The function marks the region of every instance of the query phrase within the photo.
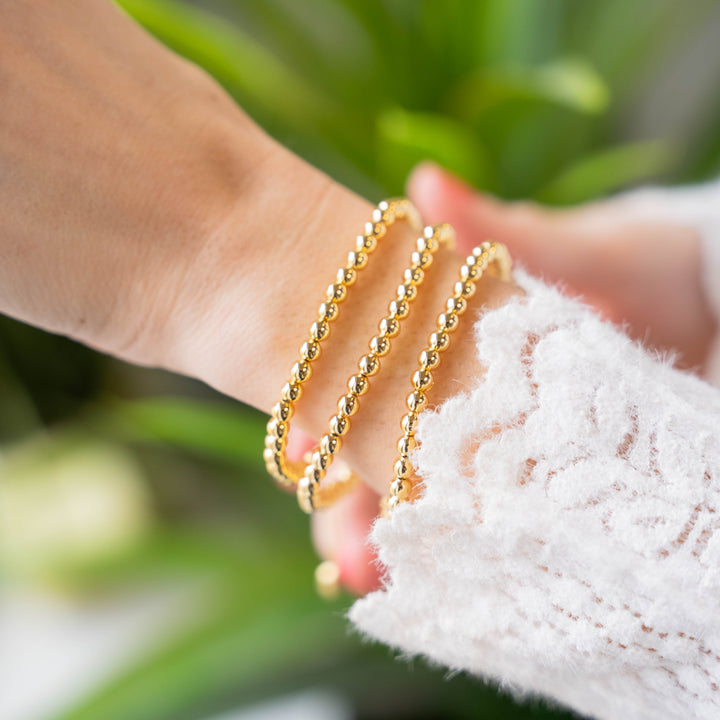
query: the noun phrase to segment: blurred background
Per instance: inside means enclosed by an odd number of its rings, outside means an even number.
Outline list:
[[[0,318],[0,712],[1,720],[169,720],[303,718],[335,720],[395,718],[569,718],[537,701],[520,705],[477,680],[450,676],[419,661],[396,660],[388,649],[363,644],[342,618],[350,596],[329,603],[316,597],[311,579],[315,563],[306,518],[265,476],[261,456],[265,418],[195,382],[160,372],[131,367],[58,337]],[[369,0],[122,0],[120,4],[162,42],[209,71],[262,126],[292,149],[371,200],[402,193],[405,176],[416,162],[429,158],[443,164],[478,187],[506,198],[533,198],[551,204],[573,204],[644,182],[680,183],[712,178],[720,169],[720,7],[712,0]]]

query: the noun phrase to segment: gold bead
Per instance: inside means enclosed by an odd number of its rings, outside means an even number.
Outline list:
[[[414,391],[408,395],[406,402],[408,409],[412,412],[418,413],[422,411],[426,403],[426,398],[424,394],[420,391]]]
[[[403,300],[395,300],[390,302],[389,308],[389,312],[392,317],[396,319],[403,319],[408,316],[409,310],[409,305],[407,301]]]
[[[282,422],[289,420],[293,413],[293,408],[289,403],[285,401],[281,401],[275,405],[272,409],[272,415],[278,420]]]
[[[385,222],[367,222],[365,225],[364,232],[366,237],[372,236],[376,239],[381,239],[386,234],[387,228]]]
[[[408,202],[404,217],[408,222],[409,224],[414,230],[419,231],[422,226],[422,220],[420,215],[418,211],[412,203]]]
[[[470,298],[476,292],[476,287],[474,283],[468,280],[455,282],[454,291],[454,296],[459,297]]]
[[[423,270],[419,267],[413,267],[407,268],[404,272],[404,283],[417,285],[421,283],[424,279],[424,274]]]
[[[337,273],[336,279],[338,283],[342,283],[348,286],[352,286],[355,282],[357,278],[357,273],[355,269],[351,267],[349,268],[340,268]]]
[[[341,397],[338,403],[338,409],[341,414],[348,417],[356,413],[358,408],[358,399],[352,392]]]
[[[345,435],[349,429],[349,421],[345,415],[334,415],[330,420],[329,424],[330,430],[334,435],[341,436]]]
[[[303,383],[311,376],[312,372],[311,365],[307,360],[303,360],[303,361],[295,363],[291,369],[291,376],[294,382],[299,383]]]
[[[400,284],[397,289],[396,293],[396,297],[397,301],[410,301],[414,300],[417,294],[417,286],[410,284]]]
[[[411,451],[416,447],[416,442],[413,435],[405,435],[397,442],[397,451],[403,456],[408,456]]]
[[[446,307],[448,313],[454,313],[458,315],[464,313],[467,307],[467,301],[463,298],[458,298],[453,296],[453,297],[448,298],[447,302]]]
[[[323,470],[317,468],[313,465],[311,459],[311,463],[306,467],[304,472],[304,476],[308,481],[311,492],[313,491],[313,487],[324,478],[325,474]]]
[[[400,502],[404,502],[408,500],[412,490],[412,484],[410,480],[404,477],[397,477],[392,483],[390,488],[393,498],[396,498]]]
[[[390,338],[395,337],[399,333],[400,327],[399,321],[394,317],[383,318],[379,325],[379,329],[383,336]]]
[[[426,370],[419,370],[414,373],[412,380],[413,385],[416,390],[425,391],[429,390],[434,385],[434,381],[431,373]]]
[[[457,316],[451,313],[441,313],[438,317],[438,327],[442,330],[449,332],[455,329],[459,323]]]
[[[419,357],[419,362],[423,370],[431,370],[437,368],[440,362],[440,356],[438,350],[426,350],[428,349],[422,351]]]
[[[337,317],[339,309],[337,303],[333,300],[321,303],[318,309],[318,317],[323,321],[332,321]]]
[[[327,560],[320,563],[316,568],[314,573],[315,587],[318,594],[322,599],[329,601],[335,600],[341,595],[340,569],[337,563],[333,561]]]
[[[417,428],[418,418],[418,413],[411,411],[406,414],[403,418],[401,422],[401,426],[404,433],[409,435],[413,435]]]
[[[434,235],[429,238],[425,238],[425,249],[431,253],[437,251],[439,248],[439,242],[436,236]]]
[[[377,239],[371,234],[367,235],[359,235],[356,237],[355,252],[361,252],[370,253],[374,251],[377,245]]]
[[[449,343],[449,336],[443,331],[438,332],[433,332],[430,336],[429,345],[431,349],[440,351],[444,351],[448,347]]]
[[[378,372],[380,365],[378,358],[374,353],[368,353],[361,358],[359,362],[359,367],[362,373],[367,376],[375,375]]]
[[[399,498],[392,494],[387,501],[387,517],[391,517],[393,512],[400,503]]]
[[[341,438],[334,434],[326,434],[322,436],[319,445],[320,451],[326,455],[332,455],[338,452],[341,446],[342,442]]]
[[[491,252],[494,254],[496,250],[496,246],[494,246],[492,242],[486,241],[485,241],[481,243],[480,248],[481,252],[485,252],[487,253]]]
[[[352,267],[357,270],[363,269],[366,265],[368,261],[368,255],[363,251],[353,251],[348,254],[348,265]]]
[[[424,269],[428,267],[432,264],[433,259],[433,255],[426,251],[416,251],[412,253],[411,258],[412,265],[419,268]]]
[[[453,249],[455,245],[456,235],[454,228],[450,225],[446,223],[442,223],[436,227],[436,235],[438,238],[440,243],[449,247]]]
[[[310,329],[310,333],[312,337],[315,341],[321,341],[328,337],[329,333],[329,324],[325,321],[317,321],[312,324]]]
[[[397,478],[406,478],[410,476],[412,472],[411,466],[407,458],[400,457],[396,462],[394,466],[394,472]]]
[[[306,513],[310,514],[314,512],[313,498],[313,494],[311,489],[309,479],[306,477],[302,477],[297,484],[297,497],[300,508]]]
[[[368,252],[372,252],[377,248],[378,236],[376,236],[374,232],[375,224],[369,222],[365,224],[364,233],[362,236],[357,236],[356,249],[363,249]],[[362,245],[360,245],[360,238],[362,237]]]
[[[384,334],[379,336],[374,336],[369,343],[369,347],[374,354],[380,357],[387,355],[389,353],[391,345],[389,339]]]
[[[310,464],[314,470],[322,474],[318,480],[325,476],[325,471],[329,464],[329,455],[319,450],[313,452]],[[317,475],[312,476],[317,478]]]
[[[358,396],[365,394],[369,388],[369,382],[367,377],[363,374],[354,374],[349,380],[347,385],[350,392]]]
[[[318,341],[313,339],[309,342],[304,342],[300,349],[300,354],[303,360],[310,361],[316,360],[320,354],[320,345]]]
[[[328,286],[326,293],[326,298],[328,302],[342,302],[345,298],[347,294],[347,287],[341,283],[333,283]]]

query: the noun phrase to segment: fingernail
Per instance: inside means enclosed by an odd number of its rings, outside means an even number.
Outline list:
[[[408,195],[414,197],[426,197],[429,193],[433,193],[433,187],[435,184],[436,178],[440,170],[439,166],[432,162],[428,161],[424,161],[415,166],[410,173],[406,184]]]
[[[450,194],[455,196],[462,195],[473,195],[477,192],[466,181],[444,168],[431,161],[424,161],[416,166],[412,171],[408,180],[408,194],[412,197],[416,197],[421,202],[427,202],[439,197],[443,197]]]

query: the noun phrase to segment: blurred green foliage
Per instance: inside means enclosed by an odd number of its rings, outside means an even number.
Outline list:
[[[579,202],[646,180],[678,181],[704,178],[720,170],[720,94],[688,103],[679,129],[662,134],[629,119],[663,73],[683,56],[717,13],[714,0],[585,0],[197,0],[121,0],[121,5],[159,39],[212,74],[243,107],[276,138],[371,200],[401,193],[407,172],[420,160],[435,159],[483,190],[508,198],[535,198],[555,205]],[[386,649],[366,647],[348,633],[341,613],[350,598],[327,605],[315,598],[310,581],[314,564],[305,518],[266,479],[260,459],[264,418],[192,382],[128,367],[67,341],[0,318],[0,388],[4,400],[0,436],[9,455],[42,439],[35,482],[49,482],[43,469],[49,449],[63,457],[81,445],[109,444],[136,464],[149,499],[133,541],[92,558],[75,558],[41,571],[80,597],[148,582],[192,579],[199,587],[193,621],[54,720],[187,720],[294,689],[317,685],[338,689],[351,699],[360,718],[561,718],[563,714],[533,703],[519,706],[476,681],[394,661]],[[2,575],[28,572],[6,552]],[[23,478],[31,473],[23,459]]]

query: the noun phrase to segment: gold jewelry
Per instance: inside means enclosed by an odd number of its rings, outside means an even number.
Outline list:
[[[329,336],[331,323],[338,317],[340,303],[344,301],[349,287],[353,285],[359,272],[366,266],[368,259],[389,227],[398,220],[406,220],[413,228],[420,229],[421,223],[418,212],[409,200],[403,199],[393,199],[381,202],[373,212],[371,221],[366,223],[364,234],[357,237],[356,249],[349,253],[346,265],[338,270],[335,282],[328,287],[325,300],[319,307],[317,318],[310,328],[308,340],[300,347],[300,361],[293,365],[290,379],[282,388],[280,401],[274,406],[268,423],[263,456],[269,473],[279,483],[286,486],[294,486],[303,476],[305,462],[291,461],[286,457],[286,445],[295,404],[302,394],[302,385],[311,377],[311,365],[319,357],[321,344]]]
[[[402,283],[398,286],[395,299],[389,303],[388,314],[379,322],[379,333],[373,336],[369,343],[370,352],[363,355],[358,362],[359,372],[351,376],[347,384],[348,392],[338,400],[338,412],[329,419],[329,432],[322,437],[297,485],[297,496],[300,507],[306,514],[331,505],[351,488],[353,484],[349,482],[342,483],[336,482],[327,487],[320,485],[342,444],[342,438],[350,429],[350,417],[357,412],[361,396],[367,392],[370,386],[370,378],[379,372],[382,358],[390,352],[392,339],[399,333],[402,321],[408,316],[411,302],[416,298],[418,286],[423,282],[425,271],[432,263],[433,255],[441,245],[453,245],[455,236],[453,228],[445,223],[433,227],[427,226],[417,242],[417,249],[412,253],[410,266],[405,269]]]
[[[460,316],[467,310],[467,301],[475,292],[477,283],[486,269],[504,280],[509,280],[511,261],[504,244],[485,242],[473,249],[460,270],[460,280],[454,285],[454,294],[447,300],[446,309],[437,317],[437,330],[430,335],[428,346],[419,355],[419,368],[412,377],[412,391],[407,398],[408,411],[401,421],[403,435],[397,445],[399,457],[394,466],[395,476],[390,486],[390,496],[383,501],[383,515],[390,516],[397,505],[410,499],[414,485],[412,477],[414,472],[408,456],[416,446],[415,435],[419,414],[427,403],[426,394],[434,383],[432,372],[439,365],[442,353],[448,348],[451,334],[458,326]]]
[[[335,561],[325,560],[317,566],[314,573],[315,587],[318,594],[321,598],[330,601],[337,599],[341,593],[342,587],[340,581],[340,569],[338,565]]]

